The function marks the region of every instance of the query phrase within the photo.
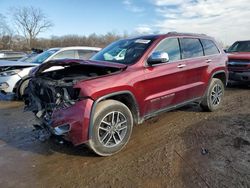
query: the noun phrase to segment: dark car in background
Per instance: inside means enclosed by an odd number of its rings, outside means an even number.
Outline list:
[[[238,41],[233,44],[227,51],[229,60],[228,64],[229,76],[229,80],[236,81],[241,81],[239,82],[250,84],[250,40],[246,41]]]

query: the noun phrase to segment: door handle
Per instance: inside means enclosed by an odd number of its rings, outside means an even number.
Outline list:
[[[206,62],[207,63],[211,63],[213,61],[211,59],[207,59]]]
[[[182,68],[186,66],[186,64],[181,64],[176,67],[181,68]]]

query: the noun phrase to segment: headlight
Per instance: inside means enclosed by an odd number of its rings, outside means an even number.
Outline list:
[[[14,69],[16,70],[11,70],[3,72],[0,73],[0,76],[11,76],[19,73],[22,69]]]

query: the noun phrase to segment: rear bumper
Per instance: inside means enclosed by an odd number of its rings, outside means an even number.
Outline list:
[[[59,135],[63,137],[64,139],[69,141],[73,143],[75,145],[79,145],[88,141],[89,137],[88,133],[89,131],[90,117],[93,100],[89,99],[84,99],[86,100],[79,101],[70,107],[66,109],[61,109],[53,112],[52,117],[50,121],[47,125],[51,133],[55,135]]]
[[[237,81],[246,82],[250,82],[250,72],[236,72],[230,71],[229,74],[229,80]]]

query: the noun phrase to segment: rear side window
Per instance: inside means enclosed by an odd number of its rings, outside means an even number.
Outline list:
[[[77,52],[74,50],[66,50],[61,52],[60,52],[53,57],[52,59],[65,59],[66,58],[71,59],[75,59],[76,57],[75,53]]]
[[[90,59],[93,55],[97,53],[97,51],[89,50],[78,50],[79,59],[81,59],[85,60]]]
[[[156,51],[167,52],[169,56],[169,61],[181,60],[180,59],[180,51],[178,39],[174,38],[168,38],[170,39],[166,39],[159,44],[154,51]]]
[[[211,55],[218,54],[219,52],[218,48],[216,46],[213,41],[205,39],[201,39],[201,42],[203,46],[205,55]]]
[[[180,41],[180,43],[182,51],[182,59],[185,59],[190,58],[203,56],[203,49],[201,44],[199,40],[200,39],[185,38],[181,38]]]

